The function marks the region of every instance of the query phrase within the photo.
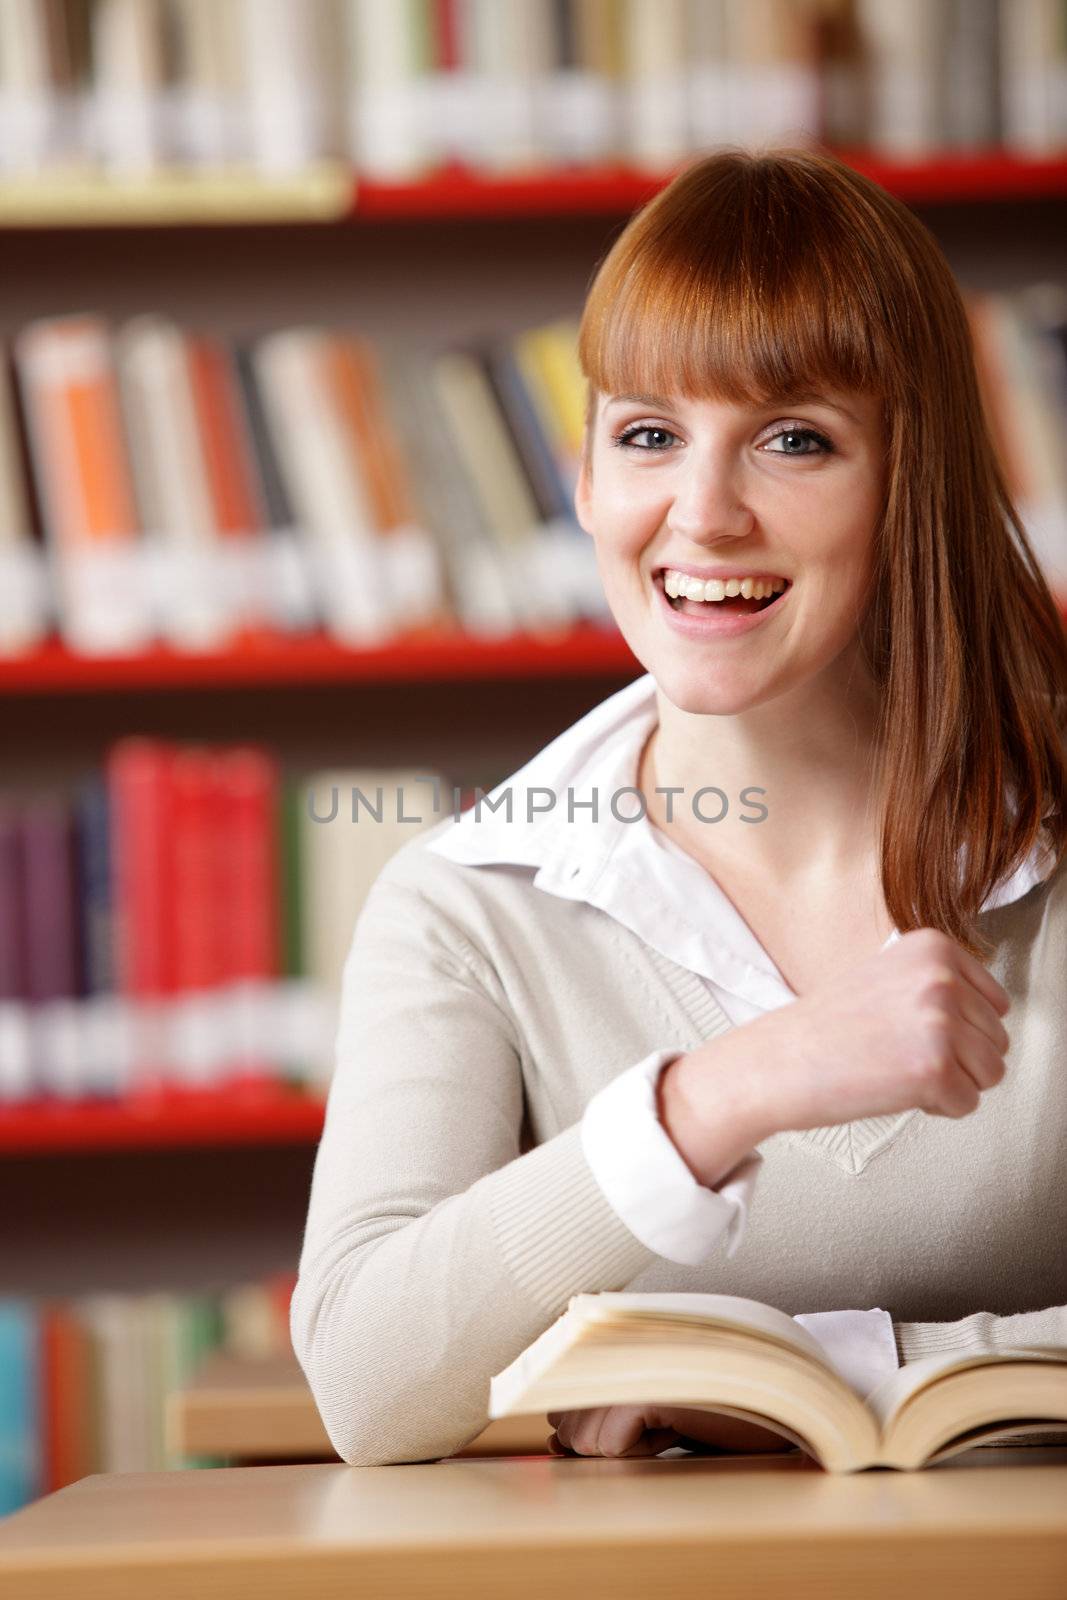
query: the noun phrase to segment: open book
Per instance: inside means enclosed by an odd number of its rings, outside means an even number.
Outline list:
[[[851,1472],[874,1466],[914,1470],[993,1439],[1061,1433],[1067,1425],[1067,1347],[1018,1347],[992,1355],[947,1352],[911,1362],[885,1379],[864,1400],[837,1371],[817,1339],[785,1313],[756,1301],[728,1295],[608,1293],[572,1296],[566,1312],[491,1382],[489,1417],[628,1404],[654,1403],[718,1412],[767,1427],[798,1446],[830,1472]]]

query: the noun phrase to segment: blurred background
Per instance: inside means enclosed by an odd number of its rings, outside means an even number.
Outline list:
[[[912,205],[938,237],[967,295],[989,418],[1005,470],[1055,590],[1067,602],[1067,11],[1063,0],[363,0],[1,0],[0,22],[0,938],[0,1514],[82,1475],[239,1458],[241,1447],[167,1425],[165,1401],[215,1356],[241,1366],[287,1359],[287,1319],[330,1060],[341,966],[366,889],[412,824],[346,825],[350,798],[437,775],[449,810],[498,782],[561,729],[640,670],[613,626],[571,505],[585,396],[573,346],[590,274],[629,216],[696,152],[777,142],[829,147]]]

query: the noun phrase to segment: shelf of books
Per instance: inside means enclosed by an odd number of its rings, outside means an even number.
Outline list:
[[[101,768],[71,786],[0,795],[0,1149],[14,1153],[306,1140],[318,1132],[336,1025],[343,965],[360,906],[385,861],[419,830],[477,803],[479,791],[463,789],[442,772],[400,768],[340,768],[288,773],[270,749],[249,744],[209,745],[127,735],[110,745]]]
[[[423,347],[325,326],[292,325],[239,341],[153,313],[114,323],[96,313],[32,320],[11,340],[11,361],[0,367],[0,696],[119,690],[629,673],[636,668],[607,608],[592,541],[575,520],[574,497],[584,439],[585,386],[578,362],[576,318]],[[1067,588],[1067,477],[1061,440],[1067,399],[1067,286],[1045,280],[1007,292],[970,292],[968,304],[989,420],[1011,487],[1055,588]]]
[[[92,1151],[117,1185],[142,1183],[136,1151],[188,1151],[191,1189],[203,1149],[244,1146],[266,1184],[311,1152],[323,1121],[344,962],[360,909],[384,863],[420,829],[477,801],[471,790],[538,723],[479,728],[477,765],[460,744],[423,766],[412,728],[389,729],[397,765],[377,764],[350,726],[294,731],[291,708],[263,740],[260,689],[299,688],[313,725],[315,687],[398,685],[383,712],[401,723],[427,682],[512,680],[555,707],[570,679],[626,679],[640,670],[608,611],[591,541],[573,514],[586,408],[575,343],[579,294],[616,225],[692,157],[724,145],[829,148],[913,205],[1025,201],[977,243],[971,215],[953,214],[989,423],[1010,489],[1054,588],[1067,600],[1067,285],[1048,255],[1049,224],[1067,197],[1067,42],[1060,0],[897,0],[513,0],[4,0],[0,5],[0,227],[12,228],[0,370],[0,717],[9,731],[0,796],[0,1146],[17,1184],[47,1194],[28,1278],[15,1229],[0,1312],[0,1514],[86,1473],[165,1466],[161,1397],[207,1348],[284,1349],[290,1281],[243,1285],[246,1241],[274,1229],[259,1262],[295,1265],[295,1253],[244,1194],[195,1245],[236,1288],[222,1295],[104,1293],[75,1302],[22,1293],[26,1282],[68,1284],[72,1229],[119,1267],[114,1285],[177,1281],[187,1241],[138,1199],[84,1223],[65,1170]],[[507,298],[482,220],[602,217],[604,226],[537,228],[507,258]],[[250,691],[226,702],[228,743],[199,736],[210,691]],[[91,755],[46,747],[51,712]],[[442,276],[421,232],[393,224],[441,222]]]
[[[288,1315],[296,1274],[283,1270],[256,1280],[186,1292],[159,1289],[141,1293],[102,1291],[70,1297],[10,1295],[0,1299],[0,1417],[5,1450],[0,1477],[0,1517],[35,1497],[49,1493],[92,1473],[146,1471],[226,1464],[217,1458],[179,1456],[170,1446],[164,1424],[164,1397],[188,1385],[206,1358],[215,1354],[242,1360],[291,1358]]]

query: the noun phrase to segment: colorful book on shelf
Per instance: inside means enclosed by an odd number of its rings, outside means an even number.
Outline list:
[[[258,342],[254,352],[255,370],[286,488],[304,538],[314,592],[327,628],[341,642],[357,646],[381,643],[394,631],[395,600],[390,591],[380,535],[371,498],[343,418],[331,389],[328,365],[329,335],[316,330],[293,328],[270,335]]]
[[[165,317],[143,315],[125,322],[116,334],[115,353],[134,475],[145,535],[146,562],[155,629],[170,643],[194,650],[221,646],[231,638],[235,627],[231,595],[222,579],[220,547],[184,331]]]
[[[173,989],[175,926],[168,852],[172,826],[171,747],[163,741],[134,737],[120,740],[109,749],[106,760],[110,826],[110,850],[113,890],[116,988],[126,1006],[130,1038],[131,1081],[118,1090],[149,1091],[161,1088],[171,1077],[168,1008]]]
[[[252,349],[239,341],[232,347],[236,375],[240,385],[249,444],[255,460],[255,474],[264,506],[264,528],[261,547],[262,570],[267,588],[267,610],[274,623],[283,633],[298,632],[314,627],[320,618],[302,537],[284,479],[261,392]]]
[[[73,809],[67,798],[53,791],[27,795],[21,810],[27,995],[31,1024],[31,1074],[37,1091],[64,1099],[76,1098],[85,1089],[81,1010],[78,999],[78,923],[74,851]]]
[[[94,157],[104,168],[117,174],[143,176],[158,168],[166,158],[164,115],[167,64],[166,45],[160,5],[141,0],[108,0],[89,9],[93,71],[91,90],[83,106],[86,139]]]
[[[276,760],[264,749],[250,745],[232,745],[222,750],[217,757],[217,835],[220,867],[216,905],[221,953],[220,979],[226,1014],[226,1046],[225,1081],[246,1083],[277,1076],[283,1064],[279,1057],[276,1014],[279,1003],[281,886],[278,877],[279,794],[281,779]]]
[[[413,503],[407,465],[387,409],[388,403],[372,348],[366,340],[350,335],[335,334],[328,339],[323,350],[327,384],[367,494],[371,517],[379,539],[379,556],[391,599],[394,625],[401,628],[439,625],[445,621],[440,554],[431,535],[419,522]]]
[[[43,507],[45,530],[62,631],[74,648],[92,654],[131,651],[145,646],[153,631],[146,598],[140,532],[108,330],[100,320],[87,315],[33,322],[17,336],[14,347],[39,501]]]
[[[882,1381],[865,1399],[835,1368],[823,1347],[791,1317],[771,1306],[740,1297],[710,1294],[608,1292],[573,1296],[562,1316],[490,1383],[489,1417],[630,1404],[656,1404],[720,1413],[764,1426],[794,1444],[830,1472],[853,1472],[877,1466],[911,1470],[939,1462],[973,1446],[1010,1438],[1062,1436],[1067,1419],[1067,1347],[1040,1346],[979,1354],[950,1351],[911,1362]]]
[[[40,1491],[41,1472],[39,1351],[34,1303],[28,1298],[10,1295],[0,1298],[0,1516],[6,1515],[37,1496]]]
[[[518,621],[499,547],[489,532],[481,504],[455,450],[447,420],[436,398],[431,380],[430,358],[421,352],[391,344],[383,351],[380,369],[388,410],[405,452],[418,524],[429,531],[440,550],[445,570],[446,597],[451,610],[466,632],[475,637],[499,638],[511,634]]]
[[[185,348],[201,457],[206,478],[216,544],[218,575],[227,597],[227,612],[238,630],[256,630],[280,621],[272,612],[271,584],[264,563],[267,545],[263,534],[266,516],[256,476],[241,391],[231,350],[220,340],[202,334],[186,335]]]
[[[74,798],[76,902],[80,964],[79,1005],[81,1016],[82,1069],[81,1094],[108,1097],[121,1093],[130,1081],[132,1062],[128,1007],[116,988],[115,961],[115,917],[111,857],[111,827],[108,789],[102,778],[97,773],[80,784]]]
[[[36,645],[43,637],[49,617],[49,599],[43,547],[36,538],[26,474],[25,446],[13,384],[13,376],[5,351],[0,353],[0,657],[16,655]]]
[[[348,107],[348,150],[357,169],[370,178],[392,181],[416,178],[426,172],[444,152],[436,145],[437,107],[433,102],[435,49],[433,0],[397,0],[387,7],[374,0],[346,0]]]
[[[173,968],[164,986],[167,996],[168,1080],[191,1087],[213,1085],[223,1080],[229,1059],[223,979],[225,968],[225,923],[229,909],[223,888],[224,855],[229,845],[224,833],[219,757],[212,748],[186,744],[168,752],[165,781],[168,823],[162,867],[164,890],[163,914],[168,919]]]
[[[41,1494],[51,1493],[95,1471],[99,1456],[94,1353],[88,1328],[69,1302],[54,1299],[37,1303],[41,1385]]]
[[[451,349],[436,356],[431,369],[434,390],[488,530],[498,545],[512,603],[519,624],[532,631],[561,626],[574,619],[574,603],[549,570],[544,545],[538,542],[539,516],[534,494],[484,368],[475,350]]]
[[[26,965],[25,919],[25,876],[20,804],[13,797],[1,796],[0,801],[0,1104],[26,1099],[33,1091],[32,1022]]]

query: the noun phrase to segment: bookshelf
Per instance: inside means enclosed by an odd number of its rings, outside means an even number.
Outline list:
[[[44,229],[64,232],[97,228],[167,228],[365,224],[378,222],[625,215],[652,197],[672,176],[672,168],[655,171],[619,164],[524,171],[495,176],[455,162],[404,182],[361,177],[342,162],[326,162],[299,174],[274,180],[253,172],[206,173],[176,169],[132,179],[90,172],[20,179],[0,177],[0,229]],[[835,154],[908,203],[953,205],[1001,201],[1057,199],[1067,195],[1067,155],[1029,156],[993,149],[980,152],[950,152],[920,160],[892,160],[860,150],[835,150]]]
[[[415,339],[470,338],[489,328],[517,329],[576,310],[593,267],[633,207],[654,193],[670,174],[615,165],[491,176],[453,166],[416,182],[357,181],[348,166],[321,180],[315,203],[297,180],[246,196],[240,208],[223,208],[224,184],[183,189],[98,181],[68,189],[66,202],[33,219],[28,211],[6,232],[0,331],[9,336],[32,318],[92,306],[115,320],[151,309],[241,337],[308,317],[386,333],[401,327]],[[459,632],[416,632],[372,650],[346,648],[320,631],[299,638],[260,634],[232,648],[193,653],[157,646],[132,656],[82,657],[54,639],[20,657],[0,660],[0,726],[10,775],[17,779],[61,778],[97,759],[109,740],[132,730],[176,738],[265,740],[297,762],[439,760],[447,748],[472,782],[488,786],[641,668],[615,630],[585,623],[558,634],[472,640]],[[277,1205],[264,1222],[253,1207],[235,1207],[205,1249],[219,1275],[249,1259],[265,1269],[286,1267],[298,1233],[322,1107],[282,1093],[217,1093],[131,1105],[27,1105],[0,1111],[0,1145],[23,1180],[39,1162],[35,1282],[61,1286],[70,1228],[85,1229],[76,1186],[58,1174],[78,1154],[131,1201],[154,1151],[165,1157],[174,1182],[220,1164],[213,1191],[227,1204],[220,1166],[239,1148],[247,1182],[266,1191],[282,1171],[293,1214],[279,1230]],[[907,162],[858,153],[849,159],[920,209],[964,285],[993,290],[1045,277],[1061,280],[1067,157],[947,153],[937,159]],[[112,1262],[121,1281],[188,1275],[188,1243],[175,1228],[159,1238],[116,1203],[107,1220],[114,1248],[95,1242],[87,1259]],[[18,1287],[19,1257],[13,1247],[0,1261],[0,1284]],[[57,240],[64,231],[78,238],[74,258]],[[433,294],[426,294],[426,260],[434,261]]]
[[[425,348],[505,337],[576,314],[595,266],[633,209],[653,196],[692,149],[720,143],[802,143],[776,136],[778,66],[768,25],[730,43],[742,104],[729,131],[709,133],[709,17],[727,11],[726,0],[539,6],[564,32],[568,8],[619,29],[617,59],[593,39],[556,38],[561,62],[603,72],[623,100],[616,138],[591,149],[585,116],[547,127],[555,157],[504,159],[475,114],[475,157],[441,153],[451,138],[447,114],[434,119],[427,160],[374,139],[368,153],[346,119],[374,79],[344,45],[312,62],[314,23],[344,14],[366,48],[404,51],[405,18],[431,15],[439,36],[417,65],[404,66],[435,105],[432,69],[471,68],[472,101],[496,127],[493,97],[477,99],[498,0],[425,0],[383,8],[378,0],[226,0],[171,8],[205,31],[189,54],[156,55],[149,7],[134,0],[24,0],[25,18],[78,21],[66,58],[42,32],[40,57],[20,54],[18,30],[0,5],[0,68],[44,74],[30,86],[61,103],[56,145],[0,72],[0,234],[0,338],[9,341],[34,320],[90,312],[116,326],[147,312],[216,339],[248,342],[307,322]],[[157,643],[127,655],[81,655],[54,637],[16,657],[0,657],[0,727],[7,785],[61,787],[98,764],[113,741],[129,733],[199,744],[266,744],[289,776],[329,766],[414,766],[488,789],[582,713],[642,670],[614,628],[585,621],[560,629],[471,638],[458,627],[413,629],[368,649],[341,644],[325,625],[303,634],[244,632],[234,644],[193,651]],[[320,1096],[265,1079],[212,1090],[167,1089],[112,1102],[29,1101],[0,1108],[0,1207],[19,1221],[0,1238],[0,1293],[68,1296],[105,1289],[124,1294],[165,1285],[189,1292],[294,1270],[323,1108]],[[971,9],[932,4],[909,8],[918,90],[910,154],[892,117],[881,122],[881,146],[864,148],[846,118],[820,131],[845,159],[920,211],[966,289],[996,293],[1043,280],[1064,284],[1062,241],[1067,193],[1067,136],[1059,139],[1051,98],[1037,122],[1005,101],[979,127],[940,68],[920,58],[926,15],[952,9],[958,31]],[[343,62],[342,118],[309,139],[300,96],[332,81]],[[538,58],[517,35],[511,63],[488,62],[522,93]],[[704,131],[691,145],[677,139],[682,99]],[[680,49],[683,13],[705,25],[698,50]],[[479,37],[444,37],[459,11],[484,25]],[[776,8],[784,39],[802,7]],[[748,4],[729,7],[737,20],[771,13]],[[1045,64],[1032,52],[1021,68],[1040,77]],[[881,10],[860,3],[873,37]],[[929,120],[944,121],[944,138],[929,139]],[[69,140],[68,113],[88,141]],[[681,81],[653,77],[683,67]]]

